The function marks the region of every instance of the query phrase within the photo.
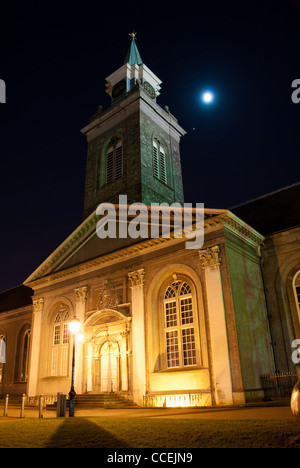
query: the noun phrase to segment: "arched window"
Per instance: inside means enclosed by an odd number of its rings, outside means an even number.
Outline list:
[[[154,139],[153,142],[153,171],[154,177],[155,177],[160,180],[164,183],[167,184],[166,158],[165,151],[158,139]]]
[[[70,342],[69,335],[69,312],[65,309],[63,305],[60,305],[60,308],[54,316],[53,327],[52,355],[51,370],[51,376],[57,376],[59,375],[64,376],[68,374],[69,340]]]
[[[298,272],[298,273],[296,276],[294,281],[295,297],[298,310],[298,314],[299,320],[300,322],[300,272]]]
[[[190,286],[185,280],[180,280],[173,274],[174,281],[167,287],[164,296],[165,341],[166,345],[166,363],[168,368],[191,366],[197,364],[197,358],[195,334],[195,326],[192,291]]]
[[[0,332],[0,385],[2,382],[3,378],[3,374],[4,366],[6,362],[6,339],[5,334]]]
[[[27,329],[23,336],[22,348],[21,353],[21,360],[20,377],[20,381],[25,382],[27,382],[28,377],[29,359],[30,342],[31,334],[31,330]]]
[[[105,183],[108,184],[122,177],[123,173],[123,168],[122,145],[122,140],[118,137],[113,137],[110,141],[106,151],[106,169],[105,173],[106,175],[105,179]]]

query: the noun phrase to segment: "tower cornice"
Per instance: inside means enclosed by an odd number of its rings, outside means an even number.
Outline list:
[[[128,116],[132,113],[136,111],[139,106],[145,113],[151,113],[164,122],[167,131],[171,126],[180,136],[184,136],[186,132],[178,123],[175,117],[168,111],[164,109],[151,98],[142,86],[135,86],[137,87],[128,94],[127,97],[107,109],[81,130],[82,134],[87,136],[88,139],[92,139],[97,134],[97,130],[101,125],[102,129],[106,125],[108,129],[117,123],[119,113],[119,119],[120,121],[124,119],[124,112],[127,112]]]

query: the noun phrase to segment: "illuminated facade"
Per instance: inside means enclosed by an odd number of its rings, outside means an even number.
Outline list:
[[[269,302],[273,297],[269,285],[265,286],[268,264],[263,267],[262,258],[268,250],[269,240],[231,211],[204,209],[204,245],[199,249],[186,249],[184,237],[135,239],[121,238],[99,239],[96,229],[99,218],[95,210],[100,202],[116,203],[120,194],[128,195],[128,202],[183,204],[183,194],[179,147],[180,139],[185,133],[168,109],[162,109],[157,103],[161,82],[143,63],[132,36],[131,46],[123,66],[107,78],[107,90],[112,100],[110,109],[96,112],[82,132],[87,138],[88,148],[83,222],[70,236],[25,282],[30,295],[15,307],[13,299],[0,309],[0,338],[7,346],[7,358],[0,375],[3,393],[26,393],[30,398],[40,395],[55,396],[57,392],[68,393],[70,389],[72,341],[68,327],[70,320],[76,316],[82,323],[83,341],[76,343],[75,391],[79,394],[118,393],[140,405],[149,406],[184,406],[233,405],[264,398],[259,376],[274,372],[282,361],[282,371],[292,369],[292,363],[283,362],[280,350],[274,352],[274,327],[270,327]],[[296,230],[292,240],[290,231],[278,243],[288,240],[294,267],[283,271],[291,284],[282,321],[291,321],[287,327],[288,336],[281,338],[280,346],[285,346],[299,334],[300,249]],[[288,253],[284,251],[285,261],[289,265]]]

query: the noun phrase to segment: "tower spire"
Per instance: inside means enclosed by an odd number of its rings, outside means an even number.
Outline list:
[[[128,51],[125,58],[124,63],[124,64],[128,63],[130,65],[135,65],[133,64],[142,65],[143,63],[135,41],[137,33],[133,30],[131,34],[130,32],[129,35],[131,39],[131,43]]]

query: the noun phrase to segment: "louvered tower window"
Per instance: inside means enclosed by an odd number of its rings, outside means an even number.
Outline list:
[[[166,184],[167,182],[166,160],[165,150],[164,149],[160,144],[159,140],[155,139],[153,142],[153,170],[154,176]]]
[[[111,140],[107,149],[106,156],[106,177],[105,181],[107,185],[108,184],[122,177],[123,173],[122,149],[122,140],[116,137]]]

